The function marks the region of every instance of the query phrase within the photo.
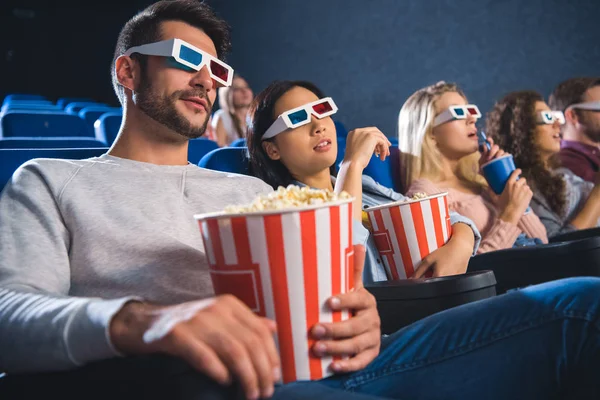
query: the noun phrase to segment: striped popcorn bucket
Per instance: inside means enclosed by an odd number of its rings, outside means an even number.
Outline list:
[[[442,193],[422,199],[388,203],[383,205],[371,207],[366,209],[373,238],[385,267],[388,279],[393,280],[410,278],[423,258],[446,243],[451,235],[451,228],[448,204],[447,193]],[[433,274],[429,270],[425,276],[429,277]]]
[[[309,338],[309,332],[316,323],[342,321],[351,317],[347,311],[332,312],[326,305],[326,300],[335,295],[347,292],[353,287],[352,199],[321,205],[285,210],[238,214],[214,214],[196,215],[209,263],[211,278],[216,294],[233,294],[259,315],[275,320],[278,328],[275,339],[282,363],[282,379],[284,383],[300,380],[317,380],[331,375],[329,367],[334,360],[330,357],[320,358],[313,355],[311,349],[315,341]]]

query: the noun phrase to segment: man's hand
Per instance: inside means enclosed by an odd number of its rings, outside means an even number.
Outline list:
[[[467,269],[469,260],[473,253],[474,245],[474,237],[472,229],[467,224],[459,223],[452,226],[453,233],[449,241],[443,246],[432,252],[421,261],[413,274],[410,278],[420,278],[429,270],[433,270],[433,277],[447,276],[461,274],[465,273]]]
[[[379,353],[381,341],[380,320],[375,299],[363,286],[362,279],[366,251],[363,246],[354,246],[355,256],[355,286],[353,291],[330,298],[328,304],[332,310],[349,310],[354,314],[351,318],[345,321],[334,323],[322,323],[315,325],[311,331],[312,337],[317,340],[312,349],[316,356],[349,356],[349,359],[337,361],[330,366],[335,373],[343,373],[355,371],[365,368]]]
[[[179,357],[185,360],[194,368],[222,384],[228,384],[235,378],[244,389],[247,398],[254,399],[272,396],[274,389],[274,382],[280,379],[280,362],[273,337],[276,327],[274,322],[257,316],[240,301],[231,295],[223,295],[216,298],[167,307],[159,307],[136,302],[127,303],[113,319],[110,326],[110,334],[113,345],[124,354],[136,354],[163,353]]]

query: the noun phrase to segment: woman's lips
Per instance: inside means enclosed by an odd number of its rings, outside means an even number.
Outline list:
[[[326,152],[330,150],[332,146],[332,141],[328,139],[323,139],[325,140],[322,140],[312,149],[318,152]]]

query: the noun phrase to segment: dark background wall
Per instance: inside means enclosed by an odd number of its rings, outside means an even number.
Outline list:
[[[472,101],[486,111],[502,94],[519,89],[535,89],[547,96],[559,81],[577,75],[600,75],[600,49],[598,32],[599,0],[512,0],[508,1],[476,0],[215,0],[209,1],[232,26],[234,50],[228,60],[250,83],[257,92],[274,79],[308,79],[317,84],[336,100],[340,109],[338,118],[349,127],[376,125],[389,135],[394,135],[398,110],[406,98],[417,89],[442,79],[459,83]],[[99,100],[116,103],[109,80],[109,68],[114,44],[120,28],[128,18],[152,1],[96,2],[71,6],[59,1],[4,1],[0,7],[0,97],[10,92],[35,92],[51,96],[90,96]]]

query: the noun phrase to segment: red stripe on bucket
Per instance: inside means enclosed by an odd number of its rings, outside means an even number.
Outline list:
[[[410,253],[409,246],[406,233],[406,228],[400,212],[400,207],[391,207],[389,210],[390,216],[393,224],[396,237],[400,250],[400,255],[403,262],[406,275],[407,278],[411,276],[414,272],[414,265]]]
[[[443,246],[445,242],[444,239],[443,226],[442,224],[446,222],[442,220],[442,216],[437,197],[436,199],[428,200],[431,206],[432,220],[433,220],[436,239],[436,241],[438,248]]]
[[[379,255],[386,258],[390,267],[391,279],[394,280],[399,280],[399,275],[396,264],[394,258],[394,252],[393,250],[394,248],[392,244],[392,251],[384,255]],[[373,212],[379,231],[385,233],[389,235],[383,221],[382,210],[377,210]]]
[[[347,266],[346,283],[346,292],[349,292],[354,286],[354,258],[353,231],[353,204],[351,203],[346,205],[348,212],[348,236],[349,234],[348,243],[349,247],[348,249],[350,254],[347,258],[348,262],[346,268]]]
[[[250,247],[250,243],[248,233],[246,217],[233,217],[231,220],[233,234],[238,262],[238,268],[243,269],[248,269],[252,268],[255,277],[256,289],[258,292],[258,305],[260,310],[259,315],[266,317],[266,312],[263,288],[260,269],[258,265],[253,263]]]
[[[444,196],[444,204],[446,212],[446,222],[447,226],[448,238],[450,238],[452,234],[452,230],[450,218],[449,213],[448,196]]]
[[[321,360],[310,351],[317,340],[311,339],[310,333],[310,329],[319,322],[319,304],[318,283],[316,230],[315,211],[305,211],[300,213],[300,220],[302,243],[302,257],[304,273],[304,287],[307,335],[308,339],[310,376],[312,380],[320,379],[322,375]]]
[[[430,252],[427,239],[427,234],[425,226],[421,204],[420,202],[410,203],[410,207],[414,226],[420,253],[421,259],[427,256]]]
[[[222,269],[225,265],[224,257],[219,229],[218,220],[212,219],[207,221],[210,238],[212,245],[217,269]]]
[[[340,225],[340,207],[331,207],[329,212],[330,216],[331,261],[332,293],[341,293],[341,274],[342,270],[341,251],[341,240],[340,236],[341,232]],[[332,320],[334,323],[341,322],[342,318],[341,312],[337,311],[332,313]],[[342,357],[333,357],[333,361],[339,361]]]

